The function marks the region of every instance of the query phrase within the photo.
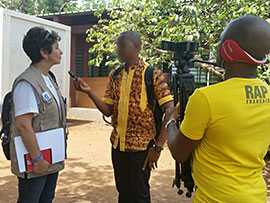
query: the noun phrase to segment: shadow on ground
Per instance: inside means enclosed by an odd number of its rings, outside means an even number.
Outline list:
[[[92,202],[115,202],[116,194],[112,181],[113,179],[111,165],[106,166],[92,167],[89,163],[81,162],[80,159],[68,159],[68,165],[67,170],[62,172],[59,180],[59,184],[57,192],[57,203],[62,203],[64,199],[71,203]],[[113,195],[114,199],[111,199]]]
[[[66,169],[61,173],[58,184],[55,203],[117,203],[117,193],[115,189],[112,169],[111,165],[103,165],[98,167],[94,167],[89,163],[83,162],[79,159],[68,159]],[[152,203],[167,203],[184,202],[182,203],[190,202],[176,194],[176,190],[171,189],[173,170],[158,170],[152,173],[151,184]],[[17,180],[15,176],[11,175],[0,178],[0,196],[1,198],[0,203],[15,203],[17,196]]]
[[[0,195],[1,199],[0,202],[3,203],[14,203],[16,202],[17,194],[17,178],[15,176],[11,175],[9,176],[1,177],[0,180]]]
[[[174,176],[174,170],[158,170],[154,172],[154,173],[151,180],[151,190],[153,203],[174,203],[178,202],[185,203],[191,203],[191,199],[186,198],[185,195],[181,196],[177,194],[177,190],[176,188],[172,188],[172,184]]]
[[[90,163],[81,162],[80,159],[72,159],[68,161],[68,169],[62,173],[59,181],[59,185],[57,193],[57,203],[64,203],[62,200],[69,203],[82,203],[86,202],[101,203],[113,203],[117,202],[117,193],[115,189],[112,169],[111,165],[105,165],[98,167],[92,167]],[[151,180],[152,203],[172,203],[179,202],[179,200],[184,203],[190,202],[190,200],[186,200],[177,195],[176,190],[173,190],[171,186],[172,180],[173,170],[158,170],[153,173]]]

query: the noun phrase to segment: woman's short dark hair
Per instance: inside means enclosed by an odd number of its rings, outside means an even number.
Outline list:
[[[46,51],[50,54],[52,52],[52,48],[53,44],[61,40],[60,36],[54,31],[49,32],[49,31],[41,27],[33,27],[28,31],[23,40],[23,48],[28,57],[31,59],[32,63],[37,63],[41,61],[43,59],[41,55],[40,50],[42,50]]]

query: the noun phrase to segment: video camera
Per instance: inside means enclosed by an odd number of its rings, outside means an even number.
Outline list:
[[[194,57],[198,49],[198,43],[190,41],[176,42],[166,41],[162,41],[161,44],[161,49],[164,50],[174,52],[174,65],[176,66],[177,70],[178,73],[182,72],[183,73],[188,73],[190,69],[191,68],[192,68],[194,64],[192,60]]]
[[[161,49],[174,52],[181,53],[189,53],[194,52],[198,50],[198,43],[190,41],[178,42],[166,41],[162,41],[161,44]]]
[[[191,69],[194,68],[194,57],[198,49],[198,43],[190,41],[177,42],[165,41],[161,41],[161,49],[173,52],[173,61],[169,67],[170,79],[170,84],[174,97],[174,101],[175,105],[181,102],[181,108],[185,108],[188,98],[193,92],[195,88],[195,84],[194,77],[190,72]],[[179,121],[181,122],[184,116],[183,113],[179,115]],[[183,110],[185,109],[180,109]],[[180,111],[183,112],[185,111]]]

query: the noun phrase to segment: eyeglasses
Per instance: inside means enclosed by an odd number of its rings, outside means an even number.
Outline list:
[[[51,35],[51,33],[47,31],[47,33],[42,41],[43,44]]]

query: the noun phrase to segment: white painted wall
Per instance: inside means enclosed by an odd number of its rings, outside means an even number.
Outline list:
[[[60,47],[62,49],[63,53],[61,64],[56,66],[51,69],[55,73],[59,85],[63,95],[68,99],[68,105],[69,103],[69,77],[67,72],[70,68],[70,57],[71,35],[71,28],[67,26],[57,23],[36,17],[27,15],[12,11],[0,8],[0,103],[2,104],[4,96],[7,92],[11,90],[12,84],[15,78],[29,66],[30,60],[24,52],[22,46],[22,41],[24,36],[31,27],[37,26],[41,26],[49,30],[54,30],[61,36]]]

